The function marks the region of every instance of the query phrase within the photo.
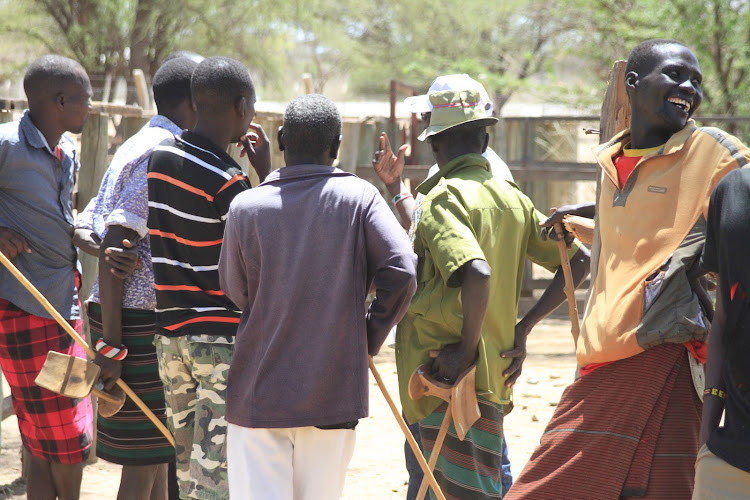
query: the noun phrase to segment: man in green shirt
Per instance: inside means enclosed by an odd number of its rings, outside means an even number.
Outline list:
[[[449,90],[429,94],[433,109],[429,126],[418,139],[429,139],[440,171],[416,189],[426,196],[416,211],[412,237],[418,260],[418,288],[407,314],[398,327],[396,353],[402,406],[409,422],[419,421],[425,453],[429,456],[446,407],[439,398],[427,397],[414,401],[408,397],[408,381],[415,369],[424,363],[430,363],[430,350],[441,350],[431,366],[433,376],[451,383],[472,365],[476,364],[476,388],[481,415],[463,441],[458,441],[452,424],[436,466],[436,476],[445,493],[463,499],[502,496],[500,477],[503,407],[512,403],[512,386],[519,375],[525,352],[526,337],[531,328],[565,299],[563,274],[559,271],[540,300],[516,326],[516,321],[524,263],[526,258],[554,272],[561,264],[556,242],[540,240],[538,224],[546,219],[514,184],[493,177],[486,159],[481,156],[490,141],[485,127],[496,124],[497,119],[485,115],[477,90]],[[588,251],[575,241],[569,252],[575,282],[580,283],[588,271]]]

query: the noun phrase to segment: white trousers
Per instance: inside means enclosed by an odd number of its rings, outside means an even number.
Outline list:
[[[357,431],[345,429],[323,430],[313,427],[270,429],[245,428],[229,423],[227,434],[227,452],[230,499],[235,500],[332,500],[339,499],[343,490],[348,465],[353,455]]]

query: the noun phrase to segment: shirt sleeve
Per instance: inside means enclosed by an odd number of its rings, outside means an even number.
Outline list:
[[[719,232],[723,197],[726,183],[731,181],[732,173],[721,181],[711,195],[708,210],[706,236],[701,257],[701,266],[703,270],[710,272],[718,272],[718,239]]]
[[[424,204],[418,229],[422,241],[425,247],[430,254],[436,268],[440,273],[443,279],[447,283],[455,272],[468,262],[476,259],[487,260],[476,237],[469,211],[450,190],[446,189]]]
[[[246,174],[240,170],[232,169],[228,172],[233,176],[218,190],[214,198],[214,204],[218,211],[222,217],[226,215],[234,198],[240,193],[251,188],[249,180]]]
[[[535,221],[530,230],[527,248],[527,257],[534,263],[543,267],[551,272],[555,272],[561,264],[560,255],[557,241],[548,238],[545,242],[541,238],[539,223],[545,221],[547,217],[533,207],[532,220]],[[568,250],[568,258],[570,259],[577,252],[581,245],[580,241],[575,239]]]
[[[135,161],[125,166],[120,172],[114,188],[112,209],[105,219],[105,226],[108,228],[113,225],[123,226],[136,232],[143,239],[148,233],[147,221],[148,215],[148,193],[147,176],[148,154]]]
[[[97,197],[93,197],[89,202],[83,211],[78,213],[75,224],[75,228],[86,229],[94,231],[94,222],[93,218],[94,210],[96,203]]]
[[[373,188],[369,194],[371,200],[365,204],[364,227],[368,274],[372,276],[376,292],[375,298],[368,309],[367,318],[368,351],[372,356],[377,353],[394,325],[399,322],[406,312],[416,289],[416,258],[407,235],[379,193]]]
[[[248,288],[245,263],[239,238],[237,234],[237,220],[231,207],[228,213],[218,266],[219,279],[221,289],[226,295],[240,310],[244,310],[248,304]]]

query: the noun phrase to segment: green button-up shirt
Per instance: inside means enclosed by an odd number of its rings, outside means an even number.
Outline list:
[[[415,225],[412,231],[414,250],[418,257],[417,281],[418,287],[407,314],[398,326],[396,341],[396,357],[402,406],[407,419],[412,422],[426,418],[441,402],[438,398],[426,397],[414,402],[408,395],[408,380],[417,367],[430,361],[429,352],[460,341],[463,318],[460,283],[450,282],[454,272],[470,260],[479,259],[486,261],[491,267],[490,299],[479,342],[476,378],[477,395],[498,404],[510,404],[513,390],[505,387],[502,373],[512,360],[499,357],[501,352],[512,350],[525,257],[553,272],[561,263],[555,240],[541,241],[538,223],[547,219],[513,183],[493,177],[486,159],[476,153],[457,157],[416,189],[426,195],[415,213]],[[568,254],[573,255],[580,245],[577,241]]]

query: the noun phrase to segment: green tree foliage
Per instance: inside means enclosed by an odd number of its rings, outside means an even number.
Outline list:
[[[644,39],[653,38],[665,38],[678,40],[692,48],[699,60],[704,76],[704,102],[701,113],[736,115],[750,113],[750,102],[746,99],[750,86],[747,78],[750,73],[750,3],[746,0],[704,0],[699,2],[683,0],[581,0],[577,3],[588,10],[591,27],[589,34],[582,41],[582,45],[589,54],[603,63],[618,59],[626,59],[631,48]]]
[[[750,68],[750,0],[504,0],[498,3],[475,0],[238,0],[0,0],[0,30],[4,51],[0,51],[0,76],[17,72],[36,54],[55,51],[77,58],[91,74],[128,74],[137,67],[152,75],[164,57],[173,50],[186,49],[208,55],[226,55],[243,60],[261,85],[266,98],[285,99],[297,92],[289,82],[299,82],[302,73],[312,74],[314,91],[324,92],[331,81],[347,78],[355,95],[384,95],[392,78],[425,89],[438,74],[465,72],[481,80],[495,95],[497,108],[518,90],[538,89],[549,101],[598,102],[613,60],[626,58],[631,47],[646,38],[675,38],[694,48],[706,77],[703,113],[750,114],[748,72]]]

